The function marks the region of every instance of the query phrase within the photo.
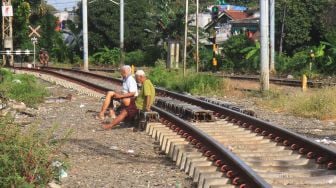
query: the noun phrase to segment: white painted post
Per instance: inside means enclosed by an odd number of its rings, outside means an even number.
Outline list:
[[[124,50],[124,0],[120,0],[120,60],[121,64],[124,64],[125,59]]]
[[[275,0],[270,0],[270,71],[271,73],[275,73],[276,72],[275,67]]]
[[[87,6],[87,0],[82,0],[82,5],[83,27],[83,52],[84,68],[83,66],[84,71],[89,71],[88,64],[88,53],[89,55],[88,48],[88,23]]]
[[[260,22],[261,42],[260,40],[261,46],[261,51],[260,55],[261,65],[261,73],[260,77],[261,91],[268,91],[269,89],[269,18],[268,9],[269,1],[267,0],[260,0]]]

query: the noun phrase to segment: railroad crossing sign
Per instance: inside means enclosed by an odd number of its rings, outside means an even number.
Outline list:
[[[33,27],[29,26],[29,27],[31,31],[31,34],[30,32],[29,37],[33,37],[31,36],[36,37],[41,37],[41,36],[38,32],[38,31],[40,28],[40,26],[38,26],[34,29]]]

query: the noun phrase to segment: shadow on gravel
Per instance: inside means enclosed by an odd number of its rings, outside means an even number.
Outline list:
[[[120,159],[120,162],[116,162],[115,164],[120,164],[134,162],[134,163],[155,164],[163,164],[167,166],[172,166],[173,164],[172,162],[168,161],[165,157],[164,155],[161,159],[161,157],[153,157],[136,153],[130,153],[125,151],[112,149],[109,147],[96,142],[91,139],[71,139],[67,140],[68,143],[75,144],[79,146],[85,150],[81,152],[81,156],[84,152],[87,155],[92,155],[109,156],[114,158],[115,159]]]

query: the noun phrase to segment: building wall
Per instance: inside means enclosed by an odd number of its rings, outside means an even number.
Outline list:
[[[204,28],[210,21],[211,23],[211,18],[212,18],[210,13],[200,13],[199,16],[199,26],[200,28]],[[192,20],[189,25],[192,26],[196,26],[196,14],[192,14],[189,16],[189,20]]]

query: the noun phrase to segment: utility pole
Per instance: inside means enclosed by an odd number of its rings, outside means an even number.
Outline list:
[[[187,51],[187,43],[188,27],[188,0],[186,0],[185,15],[185,28],[184,43],[184,54],[183,59],[184,57],[183,66],[183,76],[187,75],[186,74],[186,67]]]
[[[84,67],[84,71],[89,71],[88,66],[88,48],[88,22],[87,5],[87,0],[82,0],[82,4],[83,28],[83,46],[84,50],[83,51]]]
[[[261,59],[261,78],[260,76],[261,91],[268,91],[269,89],[269,35],[269,18],[269,12],[268,10],[269,0],[260,0],[260,22],[261,42],[260,40],[261,46]]]
[[[8,50],[8,49],[12,52],[13,52],[13,32],[12,21],[13,19],[11,14],[13,9],[11,8],[10,10],[11,4],[11,0],[3,0],[2,3],[2,7],[3,5],[6,13],[7,10],[8,15],[4,15],[4,11],[2,17],[2,36],[3,48]],[[15,65],[14,64],[14,57],[12,53],[9,55],[7,55],[9,57],[8,59],[8,63],[7,61],[6,55],[4,55],[3,56],[3,65],[7,65],[8,64],[11,66]]]
[[[120,0],[120,60],[121,64],[124,64],[125,55],[124,54],[124,0]]]
[[[196,71],[198,74],[199,70],[199,0],[196,0]]]
[[[275,0],[270,0],[270,71],[272,74],[276,72],[275,67]]]

